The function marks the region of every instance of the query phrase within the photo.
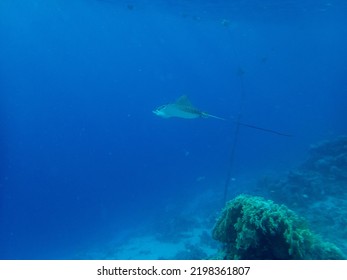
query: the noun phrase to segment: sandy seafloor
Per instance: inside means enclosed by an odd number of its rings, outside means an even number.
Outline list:
[[[101,241],[92,245],[91,247],[76,253],[75,258],[80,259],[95,259],[110,260],[114,259],[123,260],[158,260],[162,259],[166,260],[181,259],[206,259],[216,254],[220,244],[212,239],[211,234],[214,222],[218,214],[216,205],[221,205],[221,201],[215,199],[222,196],[220,192],[217,197],[213,191],[205,190],[200,196],[195,198],[192,202],[182,208],[182,205],[172,206],[164,210],[164,214],[161,214],[152,221],[144,223],[132,229],[128,229],[122,232],[118,232],[113,240]],[[200,208],[205,209],[202,212]]]

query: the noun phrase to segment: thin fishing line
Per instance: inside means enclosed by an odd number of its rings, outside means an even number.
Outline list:
[[[223,205],[227,202],[228,192],[232,177],[234,168],[234,163],[236,148],[239,136],[240,126],[245,124],[241,123],[242,116],[243,110],[244,112],[245,100],[246,96],[244,84],[244,80],[243,76],[244,74],[243,69],[239,68],[238,74],[240,78],[240,83],[241,101],[239,111],[237,115],[236,121],[236,125],[230,153],[228,169],[224,187],[223,204]]]
[[[237,115],[236,121],[236,125],[230,153],[229,162],[226,179],[224,187],[223,204],[225,204],[227,200],[229,187],[231,182],[234,167],[234,163],[236,148],[239,136],[240,127],[241,125],[247,127],[275,134],[281,136],[291,137],[292,135],[284,133],[270,129],[265,128],[242,122],[242,114],[243,114],[246,102],[246,93],[244,79],[244,71],[240,65],[237,73],[240,80],[240,106],[239,111]],[[222,21],[222,23],[226,28],[231,41],[233,41],[233,37],[231,31],[229,27],[230,23],[226,20]],[[235,57],[240,58],[240,57],[235,46],[233,49]]]
[[[226,203],[229,189],[233,173],[234,167],[234,162],[236,149],[239,136],[240,126],[243,125],[242,120],[242,115],[244,111],[245,104],[246,98],[246,94],[244,82],[244,71],[240,65],[239,65],[237,73],[239,77],[240,81],[240,104],[239,111],[236,118],[236,125],[234,133],[234,136],[232,141],[228,167],[227,174],[224,186],[223,205]],[[229,27],[229,22],[225,20],[221,23],[226,27],[229,38],[233,43],[233,37],[231,31]],[[234,58],[240,58],[235,45],[231,44],[235,47],[232,48],[234,53]]]

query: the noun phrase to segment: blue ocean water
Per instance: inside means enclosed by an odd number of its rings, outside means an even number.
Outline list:
[[[206,190],[212,191],[214,199],[222,201],[223,188],[230,165],[230,155],[236,131],[235,119],[240,115],[244,123],[293,135],[286,137],[243,126],[238,131],[232,171],[233,181],[255,180],[263,173],[279,173],[299,164],[306,156],[306,151],[311,144],[347,133],[346,119],[347,97],[347,3],[341,0],[267,1],[218,1],[206,0],[186,1],[38,0],[34,1],[2,0],[0,7],[0,259],[62,259],[79,258],[76,252],[87,251],[89,247],[105,246],[105,242],[124,235],[129,230],[146,226],[146,222],[154,220],[171,205],[186,205]],[[211,118],[190,120],[175,118],[163,119],[151,113],[158,106],[174,101],[185,94],[197,108],[227,119],[223,121]],[[241,184],[231,192],[243,192]]]

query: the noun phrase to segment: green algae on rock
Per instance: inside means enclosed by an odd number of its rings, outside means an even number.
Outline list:
[[[285,206],[276,204],[272,201],[256,196],[240,195],[228,202],[217,221],[213,230],[213,238],[224,243],[224,247],[218,258],[225,259],[345,259],[344,255],[335,245],[321,240],[318,235],[312,233],[306,225],[305,221]]]

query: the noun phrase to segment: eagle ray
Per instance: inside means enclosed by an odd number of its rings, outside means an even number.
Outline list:
[[[159,106],[159,107],[152,111],[154,114],[163,118],[169,118],[174,117],[187,119],[206,118],[213,118],[226,121],[226,119],[208,113],[200,110],[192,105],[192,104],[186,95],[183,95],[174,102]],[[259,127],[254,125],[241,122],[233,121],[240,125],[251,128],[283,136],[289,137],[293,135],[291,135],[279,132],[271,129]]]

